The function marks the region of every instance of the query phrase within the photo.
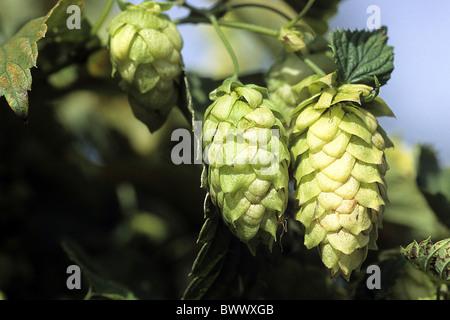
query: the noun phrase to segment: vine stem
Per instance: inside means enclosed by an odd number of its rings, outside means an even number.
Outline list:
[[[87,293],[86,294],[84,298],[84,300],[89,300],[91,299],[93,295],[92,294],[92,290],[93,289],[89,288]]]
[[[220,25],[219,26],[246,30],[269,36],[278,37],[279,32],[277,30],[252,24],[240,22],[232,21],[225,21],[221,20],[216,22]],[[196,17],[189,17],[183,19],[172,21],[176,24],[191,23],[206,23],[211,22],[209,18],[208,19]]]
[[[240,29],[252,31],[257,33],[271,36],[276,37],[278,37],[279,31],[273,29],[260,26],[252,24],[239,22],[231,21],[220,21],[219,24],[220,25],[225,27],[238,28]]]
[[[311,7],[314,4],[315,0],[309,0],[308,2],[299,14],[293,19],[284,27],[289,28],[290,28],[294,26],[307,12]]]
[[[287,20],[291,21],[291,17],[290,17],[281,11],[273,7],[267,5],[255,3],[244,3],[242,4],[236,4],[228,5],[228,10],[232,10],[247,7],[253,7],[257,8],[266,9],[278,14],[283,17]]]
[[[237,28],[275,37],[279,37],[279,30],[277,30],[253,24],[233,21],[223,21],[225,20],[218,21],[215,15],[204,10],[200,10],[185,3],[182,5],[184,6],[197,14],[206,17],[188,17],[184,19],[181,19],[175,22],[176,24],[189,23],[203,23],[210,22],[226,48],[233,62],[234,68],[233,78],[237,80],[239,73],[239,67],[237,58],[233,49],[225,35],[221,30],[221,26],[224,27]],[[287,28],[294,26],[306,13],[311,7],[314,4],[315,0],[309,0],[308,2],[299,14],[286,25]],[[288,18],[285,14],[274,8],[268,6],[255,4],[237,4],[229,7],[229,9],[235,9],[248,6],[252,6],[264,8],[278,13],[288,19]],[[322,69],[309,59],[300,57],[315,73],[325,77],[326,73]]]
[[[91,30],[91,35],[96,35],[100,28],[104,22],[110,11],[115,1],[116,0],[108,0],[108,1],[101,15],[94,26]]]
[[[323,76],[327,75],[326,74],[323,70],[312,61],[308,58],[301,58],[305,64],[306,64],[317,74]]]
[[[235,53],[231,45],[225,35],[221,29],[216,17],[212,14],[208,14],[207,16],[210,21],[227,50],[232,60],[234,67],[233,79],[238,81],[239,71],[239,66],[237,58]]]

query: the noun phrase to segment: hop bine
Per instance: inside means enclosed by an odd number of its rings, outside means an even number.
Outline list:
[[[169,5],[159,4],[155,2],[145,2],[135,6],[130,5],[111,22],[109,29],[109,40],[110,56],[113,68],[113,76],[120,78],[120,85],[128,94],[130,104],[136,117],[145,123],[151,131],[157,130],[164,122],[172,108],[177,103],[177,95],[183,64],[180,52],[183,44],[182,39],[174,23],[161,11]]]
[[[375,106],[378,114],[385,112],[388,116],[391,111],[383,101],[375,95],[373,87],[361,84],[349,84],[337,85],[335,72],[321,78],[315,74],[301,82],[296,88],[302,101],[291,115],[295,124],[290,139],[291,162],[296,183],[294,197],[298,202],[299,207],[296,217],[305,227],[305,244],[307,248],[318,247],[323,262],[334,277],[340,274],[348,280],[353,270],[358,270],[366,257],[368,249],[377,249],[376,241],[387,196],[384,175],[388,169],[384,153],[384,148],[393,146],[383,130],[370,110]]]
[[[248,245],[253,254],[257,245],[261,242],[271,247],[276,235],[280,219],[286,208],[288,199],[289,160],[283,114],[270,99],[266,89],[255,85],[246,85],[228,78],[222,85],[211,93],[210,98],[214,101],[205,112],[203,132],[203,144],[206,166],[207,182],[212,202],[220,209],[224,221],[238,238]]]

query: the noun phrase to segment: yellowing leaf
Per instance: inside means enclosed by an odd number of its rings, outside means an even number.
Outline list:
[[[31,84],[32,80],[30,68],[36,66],[37,56],[38,56],[37,41],[45,35],[47,28],[45,22],[49,15],[33,20],[22,27],[11,39],[0,47],[0,95],[5,97],[10,106],[21,119],[26,120],[28,112],[28,95],[27,91],[31,90]]]
[[[27,120],[29,106],[28,97],[28,93],[31,89],[32,79],[30,68],[36,67],[38,52],[37,42],[44,37],[47,31],[46,21],[52,14],[55,9],[61,5],[63,9],[67,7],[61,4],[68,3],[64,0],[60,0],[55,7],[42,17],[34,19],[25,24],[19,31],[0,47],[0,97],[4,95],[8,103],[18,117],[25,121]]]

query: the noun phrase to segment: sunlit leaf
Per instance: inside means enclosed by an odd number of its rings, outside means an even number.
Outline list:
[[[393,51],[393,47],[387,45],[387,28],[383,27],[372,31],[362,30],[337,30],[333,31],[331,39],[332,47],[336,61],[339,81],[345,83],[364,84],[375,87],[374,75],[378,80],[380,85],[384,85],[389,80],[394,67],[393,62],[394,56]]]

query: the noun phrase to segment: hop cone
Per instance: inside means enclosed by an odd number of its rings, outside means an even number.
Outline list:
[[[160,4],[153,2],[146,2],[136,6],[128,6],[126,10],[117,16],[111,23],[109,30],[109,37],[110,56],[113,67],[113,76],[119,77],[121,86],[128,94],[130,104],[137,118],[146,123],[151,131],[158,129],[164,122],[171,109],[177,101],[178,84],[183,64],[180,52],[182,45],[182,39],[174,23],[171,22],[167,15],[163,14]]]
[[[366,257],[368,249],[377,249],[376,242],[378,229],[381,225],[382,215],[386,198],[386,186],[383,177],[388,168],[384,154],[384,147],[392,144],[368,108],[384,102],[378,98],[370,104],[363,101],[373,100],[371,87],[364,85],[346,84],[336,88],[334,73],[319,79],[317,75],[306,79],[298,86],[299,94],[305,98],[293,113],[295,124],[290,141],[294,177],[296,181],[294,196],[300,206],[295,218],[305,226],[305,244],[307,248],[318,247],[323,262],[330,270],[332,276],[342,275],[348,280],[353,270],[358,270]]]
[[[267,89],[254,85],[244,85],[230,79],[210,94],[210,98],[214,101],[205,113],[203,132],[203,142],[205,161],[207,165],[207,179],[212,202],[219,207],[224,221],[235,235],[248,246],[253,253],[257,244],[261,242],[271,247],[276,235],[279,219],[286,209],[288,197],[288,183],[289,153],[287,149],[283,117],[281,112],[269,99]]]

